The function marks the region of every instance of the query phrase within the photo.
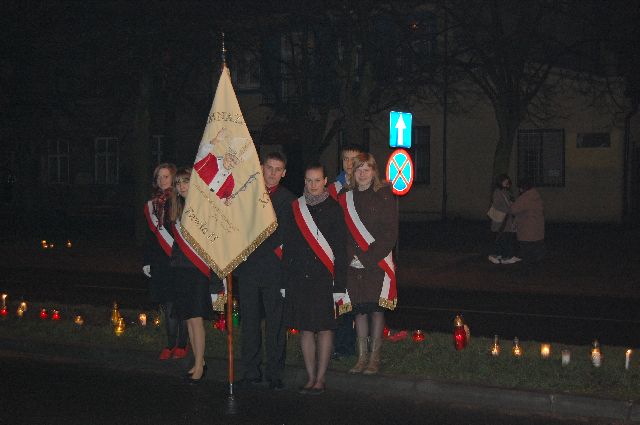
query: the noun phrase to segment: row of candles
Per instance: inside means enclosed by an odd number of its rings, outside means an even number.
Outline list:
[[[41,239],[41,245],[42,249],[52,249],[56,246],[55,245],[54,243],[43,239],[42,241]],[[65,242],[65,247],[68,248],[72,248],[72,242],[69,240],[67,240],[66,244]]]
[[[467,346],[470,338],[469,328],[462,321],[461,317],[457,316],[454,322],[454,345],[457,350],[461,350]],[[124,333],[126,326],[124,319],[119,312],[118,305],[114,302],[111,314],[111,322],[114,327],[114,332],[118,337]],[[601,367],[603,357],[598,340],[593,340],[591,352],[591,360],[594,367]],[[50,313],[44,308],[39,312],[39,317],[44,320],[50,318],[55,321],[60,320],[60,311],[53,309]],[[389,329],[385,327],[384,332],[385,338],[395,341],[406,338],[408,334],[405,330],[392,335]],[[500,355],[501,351],[499,336],[495,335],[489,351],[491,356],[496,357]],[[514,337],[511,353],[516,357],[521,357],[524,353],[518,337]],[[551,354],[551,343],[542,343],[540,347],[540,355],[542,359],[548,359]],[[427,338],[422,330],[415,330],[412,335],[412,339],[416,342],[422,342]],[[570,364],[571,354],[569,350],[564,349],[561,353],[561,361],[563,366]],[[2,294],[2,304],[0,308],[0,317],[7,317],[7,307],[6,302],[7,294]],[[226,329],[226,323],[223,314],[218,321],[214,321],[213,327],[222,331]],[[23,301],[19,304],[16,314],[19,318],[27,311],[27,303]],[[629,371],[632,350],[628,348],[625,352],[625,369]],[[138,317],[138,324],[143,327],[147,326],[147,313],[140,313]],[[80,326],[84,324],[83,316],[77,315],[74,319],[74,323]],[[160,326],[160,318],[159,314],[152,320],[155,326]],[[235,307],[233,313],[234,322],[239,318]],[[299,332],[295,329],[289,329],[288,334],[294,335]]]

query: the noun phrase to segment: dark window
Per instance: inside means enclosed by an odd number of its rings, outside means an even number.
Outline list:
[[[412,130],[412,143],[413,159],[415,170],[415,183],[430,184],[430,126],[414,126]]]
[[[69,184],[69,145],[68,141],[62,140],[48,140],[48,160],[47,164],[48,168],[48,184]]]
[[[167,137],[163,135],[151,135],[151,140],[152,160],[155,164],[159,164],[163,162],[165,142]]]
[[[565,168],[564,147],[564,131],[557,129],[542,129],[540,130],[520,130],[518,133],[518,180],[527,179],[535,186],[564,187]]]
[[[235,85],[238,90],[256,89],[260,87],[260,63],[254,54],[247,52],[234,57],[233,62],[232,75]]]
[[[114,137],[99,137],[95,139],[95,184],[117,184],[119,180],[119,150],[118,139]]]
[[[578,148],[610,148],[611,145],[610,140],[610,133],[578,133],[577,137],[576,146]]]

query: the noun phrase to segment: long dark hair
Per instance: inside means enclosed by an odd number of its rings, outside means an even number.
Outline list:
[[[496,188],[501,189],[503,189],[502,184],[503,181],[508,180],[511,185],[512,185],[512,181],[510,177],[506,174],[503,173],[503,174],[498,175],[495,180],[495,184]]]
[[[192,169],[188,167],[179,168],[175,174],[173,181],[173,186],[175,194],[176,195],[172,198],[172,202],[170,212],[170,218],[171,222],[175,223],[181,216],[184,209],[185,199],[178,194],[177,185],[181,179],[190,179],[192,173]]]

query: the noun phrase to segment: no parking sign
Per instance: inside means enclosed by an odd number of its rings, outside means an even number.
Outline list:
[[[411,158],[408,152],[403,149],[396,149],[389,158],[386,168],[386,178],[391,184],[391,188],[393,193],[400,196],[405,195],[410,189],[413,183],[414,177],[414,166]]]

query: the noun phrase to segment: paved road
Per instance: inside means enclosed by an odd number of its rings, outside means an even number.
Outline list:
[[[2,377],[0,388],[0,424],[18,423],[35,425],[142,424],[166,425],[228,424],[293,424],[297,425],[346,423],[361,424],[466,424],[517,425],[532,424],[563,425],[578,424],[605,424],[611,421],[564,420],[546,417],[508,414],[490,410],[469,409],[464,406],[464,399],[455,405],[442,405],[398,399],[345,394],[333,389],[320,396],[302,396],[291,390],[272,392],[265,389],[253,390],[237,390],[233,403],[229,403],[226,384],[212,381],[200,386],[189,386],[182,383],[178,377],[160,374],[128,372],[68,363],[57,363],[20,357],[0,357],[0,369]]]

